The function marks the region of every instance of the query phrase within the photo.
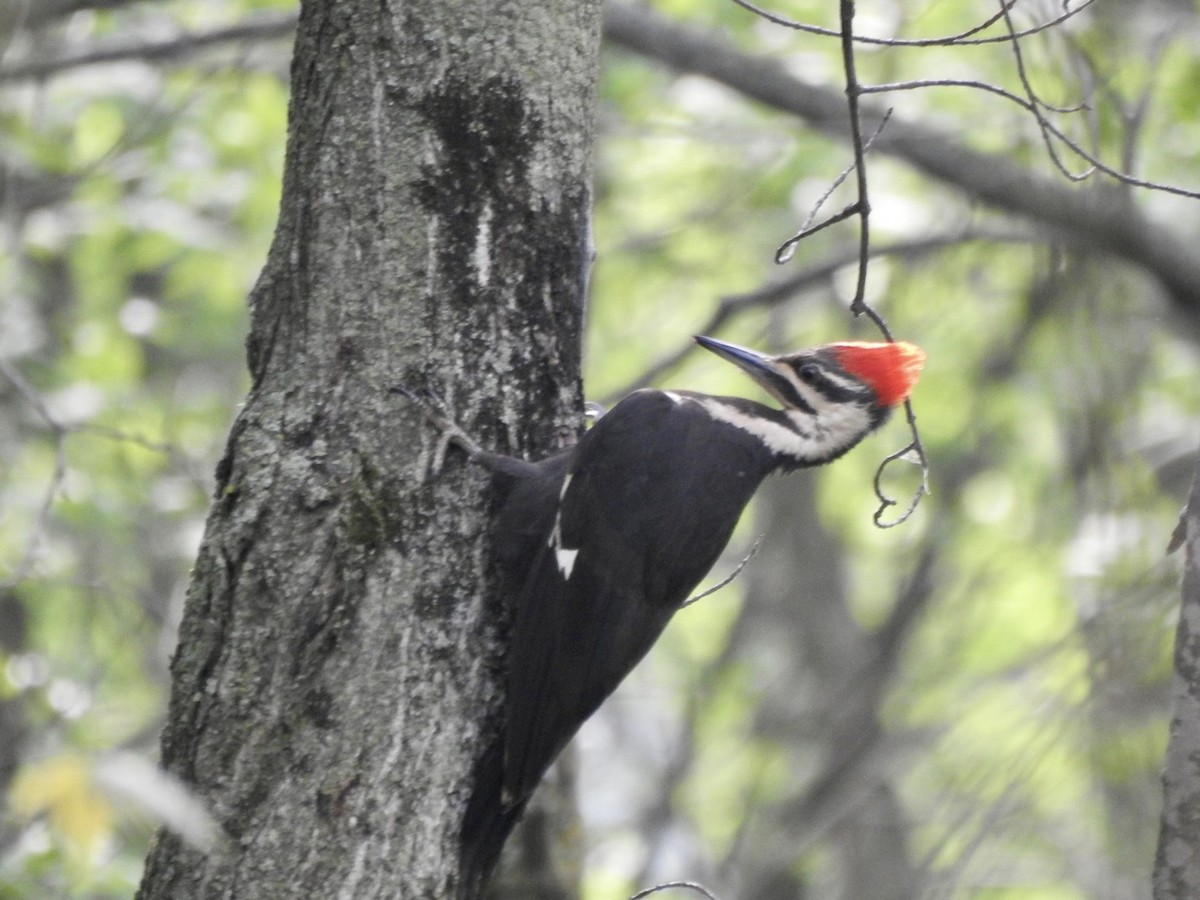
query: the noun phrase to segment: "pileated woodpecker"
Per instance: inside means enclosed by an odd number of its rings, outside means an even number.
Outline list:
[[[493,539],[497,560],[518,600],[509,652],[504,731],[478,764],[473,794],[465,814],[462,840],[462,895],[471,897],[492,871],[503,844],[543,774],[577,730],[645,654],[724,549],[745,505],[767,475],[825,463],[841,456],[886,420],[892,408],[906,399],[924,363],[925,352],[910,343],[836,343],[775,357],[699,335],[697,343],[744,370],[783,406],[780,410],[746,399],[680,391],[640,390],[625,398],[593,425],[575,445],[537,463],[487,453],[446,420],[432,417],[477,462],[490,469],[503,498]]]

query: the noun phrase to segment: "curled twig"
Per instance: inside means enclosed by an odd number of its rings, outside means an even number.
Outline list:
[[[859,243],[855,292],[849,308],[855,317],[866,315],[875,325],[887,341],[895,341],[886,321],[865,299],[868,266],[871,255],[869,219],[870,207],[866,161],[866,152],[887,123],[891,110],[886,113],[870,139],[864,140],[862,132],[859,98],[865,91],[857,77],[855,61],[855,37],[853,32],[854,0],[840,0],[841,30],[839,34],[841,40],[853,160],[819,199],[799,232],[780,246],[775,255],[776,263],[788,262],[800,241],[833,224],[857,216],[859,221]],[[929,493],[929,466],[910,400],[905,400],[905,406],[912,439],[906,447],[885,458],[877,468],[874,479],[875,492],[880,504],[873,517],[876,526],[882,528],[894,527],[910,517],[925,494]],[[896,521],[884,522],[883,515],[899,502],[882,491],[882,474],[892,462],[911,453],[915,453],[922,472],[922,483],[914,494],[906,511]],[[852,172],[856,176],[857,200],[814,227],[810,223],[833,190],[847,179]],[[997,19],[1003,17],[1009,25],[1009,32],[1015,44],[1015,35],[1007,18],[1009,0],[1002,0],[1002,9]],[[1028,103],[1035,104],[1036,100],[1031,97]]]
[[[721,900],[718,896],[699,883],[690,881],[675,881],[663,883],[643,890],[631,896],[628,900],[638,900],[663,891],[676,888],[694,891],[701,894],[709,900]]]
[[[859,101],[861,86],[857,79],[853,30],[854,0],[841,0],[840,6],[842,46],[849,120],[857,181],[860,232],[857,282],[850,310],[857,317],[865,314],[876,326],[888,342],[894,340],[886,321],[865,299],[866,280],[870,257],[869,202],[866,156],[867,147],[862,137]],[[884,459],[877,468],[874,480],[875,491],[880,504],[873,517],[874,524],[880,528],[893,527],[904,522],[912,515],[921,499],[928,491],[929,465],[918,430],[911,400],[906,399],[905,404],[907,420],[912,437],[910,444],[902,450]],[[922,484],[914,494],[906,512],[895,521],[884,523],[881,517],[897,502],[881,490],[882,475],[887,465],[914,450],[922,470]],[[1007,6],[1002,12],[1007,15]]]
[[[917,432],[915,420],[912,410],[911,401],[906,401],[905,405],[911,430],[915,438],[907,446],[885,457],[877,468],[873,481],[874,490],[880,505],[873,516],[874,525],[882,529],[891,528],[903,523],[913,514],[922,496],[930,493],[928,477],[929,473],[929,466],[925,450]],[[885,470],[895,461],[905,459],[910,453],[916,457],[913,462],[921,467],[922,481],[910,499],[909,505],[903,514],[891,521],[883,521],[883,517],[888,510],[898,505],[898,501],[885,492],[882,485],[882,480]]]
[[[756,538],[745,557],[740,561],[730,574],[713,586],[689,598],[679,605],[679,609],[689,606],[725,587],[738,577],[741,572],[758,552],[764,539],[765,535],[761,535]]]

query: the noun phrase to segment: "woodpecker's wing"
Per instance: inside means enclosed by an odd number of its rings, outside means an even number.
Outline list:
[[[623,400],[580,439],[560,483],[556,516],[537,552],[523,587],[512,640],[507,699],[505,786],[512,801],[526,798],[573,734],[653,645],[676,609],[708,571],[727,542],[745,504],[776,461],[760,441],[738,427],[713,418],[703,404],[688,394],[641,391]]]

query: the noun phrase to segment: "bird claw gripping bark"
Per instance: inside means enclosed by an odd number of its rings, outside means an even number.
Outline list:
[[[484,453],[482,447],[455,421],[446,404],[436,393],[428,389],[418,392],[402,386],[391,388],[392,392],[405,397],[419,409],[427,421],[437,429],[438,436],[433,450],[432,471],[437,474],[443,469],[447,447],[454,443],[466,452],[469,458],[475,459]]]

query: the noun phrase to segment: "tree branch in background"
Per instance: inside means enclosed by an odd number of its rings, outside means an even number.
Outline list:
[[[11,572],[0,584],[0,591],[7,590],[15,586],[25,579],[33,569],[55,498],[62,488],[67,469],[65,443],[67,428],[58,422],[43,400],[9,360],[0,354],[0,372],[49,428],[52,432],[54,444],[54,468],[34,518],[24,550]]]
[[[716,336],[745,313],[755,310],[769,309],[787,302],[797,295],[829,283],[839,270],[855,263],[859,255],[856,251],[833,254],[826,260],[807,267],[793,275],[744,294],[727,295],[719,300],[711,316],[697,328],[697,333]],[[899,256],[913,259],[928,255],[943,249],[977,241],[997,243],[1033,243],[1046,238],[1033,232],[972,230],[948,235],[934,235],[875,246],[871,249],[872,257]],[[698,347],[689,339],[648,367],[629,383],[604,397],[601,403],[610,405],[629,393],[656,383],[681,365]]]
[[[37,27],[52,21],[64,18],[78,12],[111,10],[139,3],[143,0],[17,0],[17,5],[25,5],[25,26],[30,27]]]
[[[156,441],[107,426],[91,423],[65,424],[58,419],[38,392],[24,377],[12,361],[0,354],[0,373],[50,431],[54,445],[54,466],[28,533],[24,550],[8,576],[0,580],[0,591],[12,588],[27,578],[33,571],[55,499],[62,490],[67,471],[66,441],[73,434],[89,433],[115,441],[129,443],[150,451],[178,457],[183,457],[178,447]],[[198,464],[190,459],[185,467],[190,477],[197,483],[207,483],[207,476],[203,475]]]
[[[1052,28],[1073,17],[1092,4],[1096,0],[1086,0],[1074,9],[1069,9],[1055,18],[1013,35],[978,38],[974,36],[996,24],[1016,4],[1016,0],[1003,0],[1001,11],[960,34],[934,38],[913,39],[879,38],[856,34],[853,39],[857,43],[894,47],[939,47],[977,45],[1007,42],[1013,37],[1029,36]],[[745,0],[730,0],[735,4],[774,24],[811,34],[829,37],[840,37],[841,33],[831,29],[800,22],[772,13]]]
[[[296,14],[292,12],[252,15],[238,25],[192,32],[167,40],[159,41],[115,42],[83,52],[46,60],[29,61],[0,68],[0,83],[6,83],[45,78],[85,66],[134,60],[146,62],[182,61],[220,44],[239,42],[251,42],[289,38],[296,28]]]
[[[1085,171],[1077,174],[1070,171],[1059,156],[1053,140],[1050,124],[1043,113],[1043,109],[1047,108],[1034,89],[1029,79],[1020,42],[1016,36],[1016,31],[1009,8],[1002,4],[1002,12],[1005,24],[1011,39],[1010,46],[1019,78],[1028,102],[1028,109],[1033,115],[1037,124],[1048,156],[1060,173],[1070,181],[1076,182],[1085,180],[1097,171],[1097,167],[1094,163]],[[1064,137],[1064,142],[1071,145]]]
[[[857,210],[859,222],[859,253],[856,287],[850,310],[855,317],[866,314],[889,342],[894,340],[886,321],[865,299],[866,281],[871,254],[869,220],[871,209],[869,198],[866,147],[862,134],[859,104],[861,88],[857,75],[853,34],[855,0],[841,0],[840,6],[842,54],[850,133],[857,187]],[[911,516],[923,496],[928,494],[930,466],[919,432],[911,398],[904,400],[906,418],[912,439],[906,447],[884,458],[875,472],[874,489],[880,504],[873,517],[875,525],[882,528],[901,524]],[[911,455],[920,467],[922,475],[921,481],[911,498],[908,508],[895,520],[884,522],[881,516],[898,502],[882,491],[881,480],[886,469],[895,461]],[[890,108],[882,117],[875,134],[878,138],[891,115]]]
[[[874,149],[902,159],[930,177],[950,185],[966,196],[1070,234],[1096,249],[1136,265],[1160,282],[1177,308],[1200,331],[1200,265],[1191,248],[1173,230],[1145,216],[1127,197],[1116,192],[1082,192],[1012,162],[1005,157],[968,148],[944,131],[894,117],[877,140]],[[815,129],[842,140],[848,136],[844,98],[827,87],[797,79],[776,62],[742,52],[718,36],[684,26],[648,10],[621,2],[606,6],[605,34],[613,43],[680,71],[703,75],[769,107],[798,116]],[[863,108],[864,115],[877,122],[883,115],[882,109]]]

